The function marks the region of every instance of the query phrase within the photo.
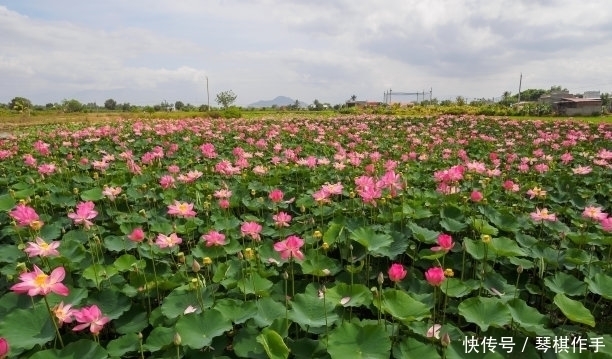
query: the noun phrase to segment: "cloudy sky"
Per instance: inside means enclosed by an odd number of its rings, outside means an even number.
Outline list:
[[[244,105],[282,95],[308,103],[317,100],[333,104],[345,102],[352,94],[363,100],[383,100],[384,91],[417,92],[433,90],[433,96],[439,99],[498,97],[505,91],[518,92],[519,76],[523,73],[523,88],[548,88],[558,84],[577,94],[591,89],[612,93],[612,3],[608,0],[212,0],[108,0],[104,1],[36,0],[0,0],[0,102],[8,102],[15,96],[27,97],[37,104],[73,99],[101,104],[108,98],[139,105],[179,101],[204,105],[207,101],[206,81],[208,77],[211,106],[218,91],[231,90],[238,96],[237,104]],[[415,101],[415,96],[403,96],[401,101]]]

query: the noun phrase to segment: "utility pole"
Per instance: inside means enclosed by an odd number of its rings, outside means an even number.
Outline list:
[[[210,104],[209,89],[209,85],[208,76],[206,76],[206,82],[207,98],[207,112],[210,111]]]
[[[521,98],[521,93],[522,77],[522,72],[520,75],[519,86],[518,97],[518,101],[520,104]]]

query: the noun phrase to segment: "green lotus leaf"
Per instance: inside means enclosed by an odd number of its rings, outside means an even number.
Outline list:
[[[376,325],[367,325],[361,326],[357,324],[345,322],[330,332],[328,343],[328,352],[332,359],[353,359],[358,358],[381,359],[386,359],[390,358],[391,342],[389,335],[382,326]]]
[[[479,326],[482,331],[488,331],[489,326],[500,327],[509,324],[512,318],[511,314],[507,306],[498,298],[474,297],[465,300],[459,304],[458,308],[459,312],[466,320]]]
[[[574,322],[584,324],[595,328],[595,319],[592,313],[580,302],[569,298],[565,295],[562,292],[554,296],[553,302],[562,312],[568,319]]]

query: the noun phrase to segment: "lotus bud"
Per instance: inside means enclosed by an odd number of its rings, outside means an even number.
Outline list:
[[[379,272],[378,277],[377,275],[377,280],[378,284],[382,286],[382,285],[384,282],[384,276],[382,272]]]
[[[18,262],[20,263],[17,263],[16,268],[17,271],[23,273],[28,272],[28,267],[27,269],[26,263],[22,262]]]
[[[285,270],[282,274],[282,276],[284,280],[288,280],[288,276],[289,277],[287,272]]]
[[[177,254],[178,260],[179,262],[184,264],[185,262],[185,254],[182,252],[178,252]]]
[[[194,259],[193,263],[192,264],[192,271],[197,273],[198,272],[201,270],[201,267],[198,261]]]
[[[173,341],[174,345],[179,346],[181,345],[182,340],[180,335],[178,334],[180,333],[175,333],[174,338],[173,336]]]
[[[520,274],[522,273],[524,269],[523,266],[519,265],[517,268],[517,273]]]
[[[451,342],[451,341],[450,337],[448,333],[444,333],[444,334],[441,339],[441,344],[445,347],[449,346]]]

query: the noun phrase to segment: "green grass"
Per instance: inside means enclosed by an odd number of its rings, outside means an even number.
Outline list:
[[[89,113],[56,113],[45,111],[33,111],[29,114],[25,114],[8,111],[0,111],[0,131],[9,131],[19,128],[50,124],[75,123],[85,123],[92,124],[112,121],[118,119],[171,119],[207,117],[221,111],[202,112],[198,111],[186,112],[182,111],[168,112],[115,112],[109,111]],[[340,112],[332,110],[320,111],[313,111],[301,110],[297,111],[281,110],[274,111],[268,110],[248,110],[241,110],[241,118],[248,119],[270,117],[281,117],[294,116],[318,118],[326,117],[341,116]],[[385,111],[368,109],[355,111],[355,114],[392,114],[400,116],[415,117],[436,116],[440,114],[437,107],[416,106],[411,108],[389,109]],[[514,120],[566,121],[570,120],[589,123],[612,123],[612,115],[604,115],[600,116],[569,117],[533,116],[490,116],[498,118],[508,118]],[[473,115],[474,106],[465,106],[466,114]]]

